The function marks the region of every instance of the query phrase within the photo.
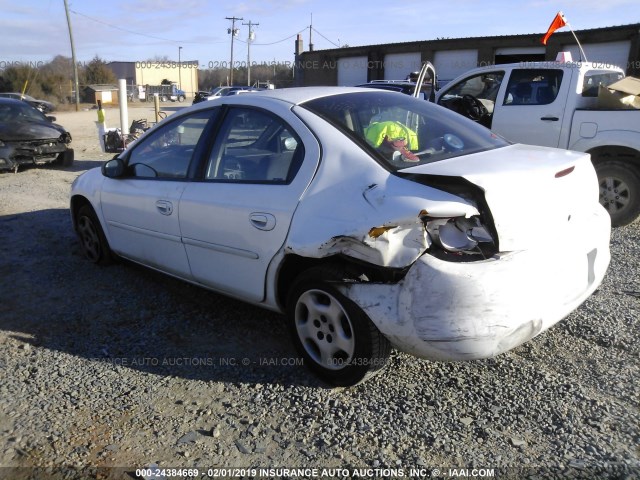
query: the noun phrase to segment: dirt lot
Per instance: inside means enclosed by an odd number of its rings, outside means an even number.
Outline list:
[[[458,364],[426,362],[395,352],[388,370],[363,385],[349,389],[331,389],[312,378],[295,356],[281,317],[124,262],[103,269],[84,260],[70,225],[68,202],[69,186],[78,175],[112,156],[99,151],[94,111],[57,113],[58,121],[72,132],[76,161],[72,168],[29,168],[0,177],[0,361],[0,478],[135,478],[137,469],[156,464],[163,468],[198,468],[198,478],[342,478],[358,476],[385,478],[476,476],[493,472],[492,478],[640,478],[640,328],[640,228],[638,224],[615,230],[612,240],[613,263],[602,287],[574,314],[530,343],[495,359]],[[129,120],[154,117],[147,106],[131,110]],[[107,126],[119,124],[117,110],[107,110]],[[186,472],[167,472],[166,478],[186,478]],[[178,106],[162,105],[170,113]]]

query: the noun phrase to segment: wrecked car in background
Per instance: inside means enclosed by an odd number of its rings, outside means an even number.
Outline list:
[[[483,127],[437,105],[394,92],[352,88],[326,87],[279,90],[224,98],[190,107],[156,125],[116,158],[80,176],[72,186],[70,201],[73,224],[87,259],[102,265],[120,256],[212,290],[285,314],[293,340],[310,368],[329,383],[343,386],[358,383],[385,366],[391,346],[425,359],[455,361],[488,358],[510,350],[546,330],[580,305],[600,285],[609,263],[610,219],[598,200],[598,183],[588,155],[548,148],[510,144]]]
[[[74,158],[74,150],[68,147],[71,142],[71,135],[61,126],[54,123],[55,118],[46,116],[36,109],[28,104],[19,100],[0,98],[0,171],[12,170],[17,171],[20,166],[27,164],[38,165],[53,163],[63,166],[72,166]]]
[[[18,93],[0,93],[0,97],[6,98],[10,98],[24,101],[28,103],[35,108],[46,114],[55,111],[55,105],[45,100],[37,99],[29,95]]]

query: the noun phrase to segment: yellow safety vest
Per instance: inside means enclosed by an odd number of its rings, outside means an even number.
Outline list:
[[[376,148],[380,146],[386,136],[391,140],[398,138],[405,138],[409,150],[418,150],[418,138],[417,133],[410,129],[402,123],[395,121],[384,121],[380,122],[375,122],[369,125],[365,131],[365,138]]]

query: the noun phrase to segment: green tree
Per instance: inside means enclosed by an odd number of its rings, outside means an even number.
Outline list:
[[[101,59],[96,55],[86,66],[82,71],[80,83],[84,85],[107,84],[116,84],[117,80],[113,72],[106,64],[106,62]]]

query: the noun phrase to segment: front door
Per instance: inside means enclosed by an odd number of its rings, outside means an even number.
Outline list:
[[[569,90],[571,72],[558,69],[514,69],[511,74],[506,88],[501,90],[501,95],[495,108],[491,129],[511,142],[553,147],[559,146],[561,132]]]
[[[187,256],[181,239],[178,206],[187,183],[188,170],[201,135],[214,113],[210,109],[176,119],[142,139],[133,146],[127,158],[128,170],[126,175],[117,179],[105,178],[101,195],[102,212],[106,223],[111,249],[125,257],[181,277],[189,278],[191,274]]]

